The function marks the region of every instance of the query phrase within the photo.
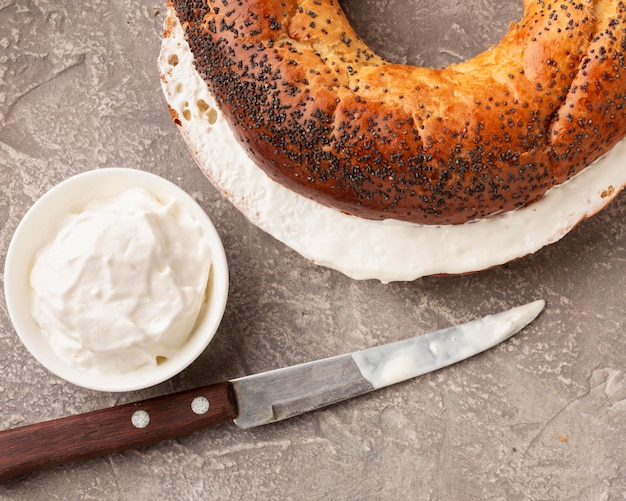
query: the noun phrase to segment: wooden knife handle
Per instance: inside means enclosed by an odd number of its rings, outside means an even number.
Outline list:
[[[187,434],[205,427],[233,419],[238,415],[230,383],[225,382],[204,387],[136,402],[16,428],[0,432],[0,483],[34,470],[119,452],[148,445]]]

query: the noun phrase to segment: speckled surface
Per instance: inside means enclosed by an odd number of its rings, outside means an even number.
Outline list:
[[[231,293],[223,324],[210,348],[182,375],[149,390],[120,394],[98,393],[73,386],[49,374],[22,348],[8,317],[2,290],[0,305],[0,425],[3,429],[194,387],[229,378],[350,351],[456,323],[537,298],[547,300],[546,310],[532,326],[503,346],[456,366],[308,415],[266,427],[243,431],[229,424],[144,449],[38,472],[0,487],[1,500],[62,499],[294,499],[396,499],[617,500],[626,497],[626,274],[626,199],[623,194],[605,211],[582,224],[564,239],[534,255],[496,269],[461,277],[429,277],[408,283],[355,282],[332,270],[316,267],[253,227],[210,186],[194,163],[167,112],[156,71],[164,4],[130,0],[90,1],[0,0],[0,266],[17,223],[33,202],[51,186],[73,174],[93,168],[125,166],[156,172],[187,190],[209,213],[223,238],[231,269]],[[467,57],[494,43],[521,9],[517,1],[356,1],[345,2],[358,31],[384,55],[398,61],[440,65]]]

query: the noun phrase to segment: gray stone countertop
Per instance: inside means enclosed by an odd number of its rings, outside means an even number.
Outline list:
[[[0,487],[1,500],[66,499],[186,499],[463,500],[468,499],[541,500],[617,500],[626,497],[626,213],[624,194],[603,212],[582,224],[560,241],[528,257],[488,271],[457,277],[429,277],[406,283],[359,282],[310,263],[253,226],[215,191],[194,163],[168,114],[156,69],[165,5],[147,0],[0,0],[0,267],[14,231],[27,209],[52,186],[75,173],[110,166],[134,167],[159,174],[187,190],[211,216],[224,241],[231,272],[231,291],[224,320],[210,348],[189,368],[176,377],[148,390],[117,394],[93,392],[60,380],[39,365],[20,343],[8,316],[3,294],[0,290],[0,428],[4,429],[186,389],[247,374],[334,355],[436,329],[538,298],[548,301],[544,313],[523,333],[489,352],[449,368],[326,409],[269,426],[243,431],[229,423],[150,447],[37,472]],[[520,9],[519,1],[353,1],[345,3],[358,32],[384,55],[400,62],[441,65],[470,56],[496,42]]]

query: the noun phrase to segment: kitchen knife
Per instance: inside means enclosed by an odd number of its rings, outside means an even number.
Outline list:
[[[0,432],[0,481],[6,481],[38,469],[136,448],[190,433],[208,426],[232,420],[241,428],[248,428],[281,420],[311,411],[451,365],[488,349],[507,339],[532,321],[543,309],[546,302],[539,300],[532,303],[456,326],[392,343],[330,358],[244,377],[195,389],[7,430]]]

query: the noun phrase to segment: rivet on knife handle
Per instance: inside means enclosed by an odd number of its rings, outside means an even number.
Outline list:
[[[87,459],[153,444],[165,440],[188,434],[205,427],[234,419],[237,414],[230,383],[225,382],[200,388],[146,400],[16,428],[0,432],[0,481],[4,482],[34,470]]]

